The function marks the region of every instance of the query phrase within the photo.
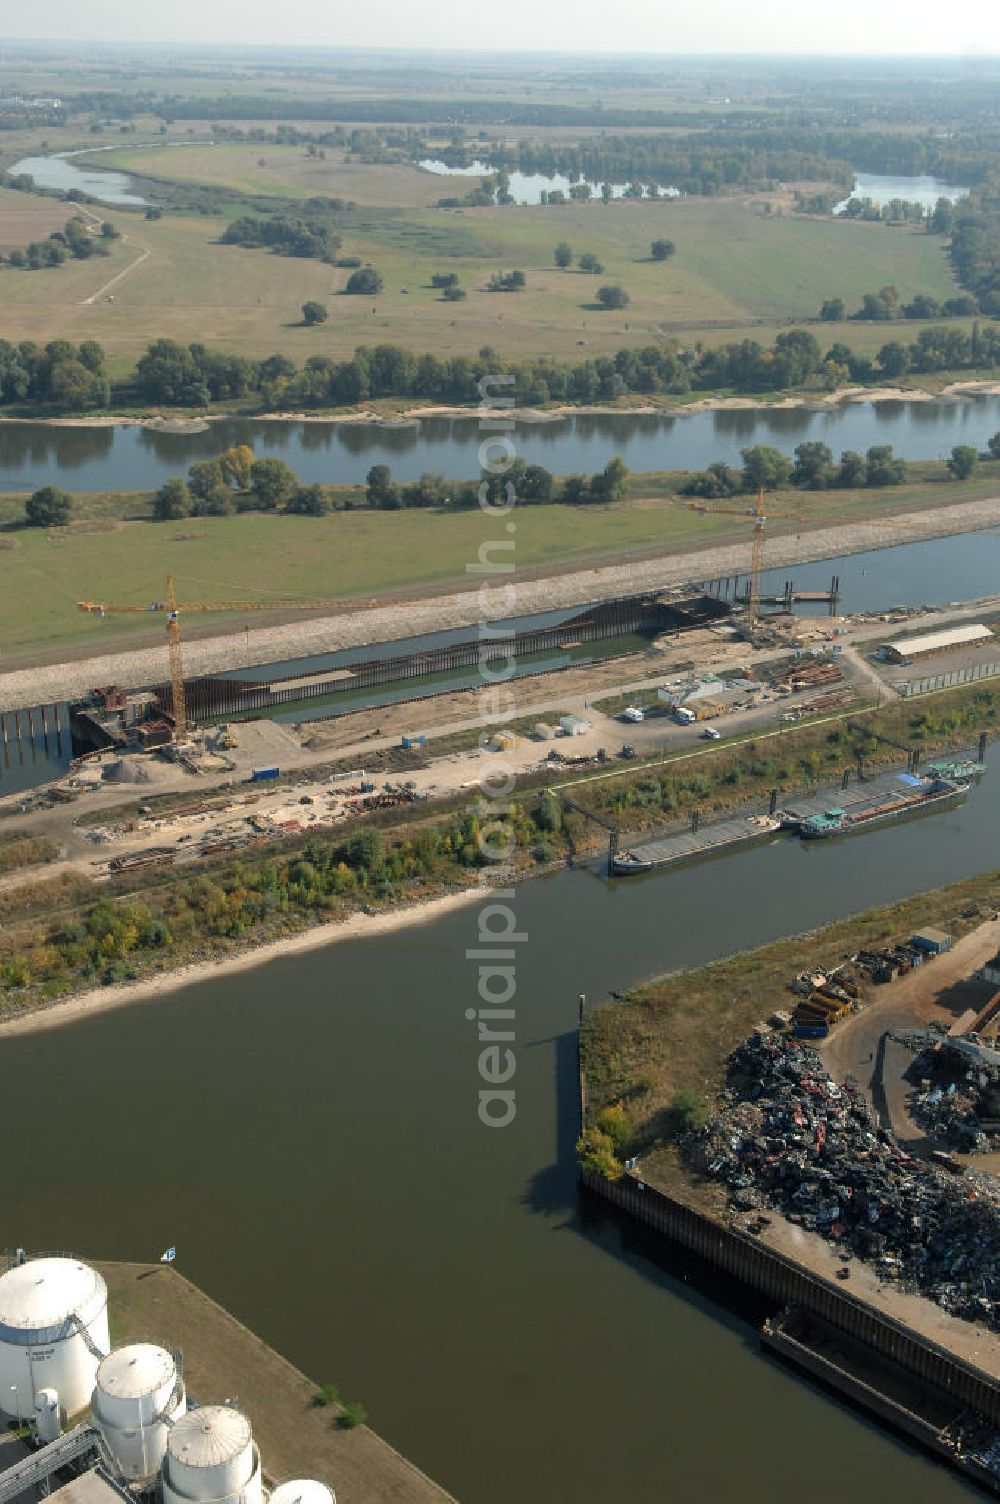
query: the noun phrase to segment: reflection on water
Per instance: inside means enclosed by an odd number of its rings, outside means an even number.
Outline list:
[[[600,183],[582,178],[574,180],[561,173],[543,174],[510,170],[508,174],[508,192],[516,205],[540,205],[543,193],[561,192],[568,197],[574,181],[587,184],[591,191],[591,196],[598,199],[602,198],[602,187]],[[438,159],[424,159],[419,162],[420,168],[434,175],[459,178],[482,178],[493,174],[497,169],[477,159],[466,166],[451,166]],[[615,183],[612,187],[612,198],[622,199],[629,190],[629,184]],[[673,187],[660,188],[660,197],[672,198],[679,197],[679,190]],[[648,196],[644,188],[642,196]]]
[[[75,189],[107,204],[122,206],[141,206],[147,203],[146,199],[131,192],[131,180],[126,174],[119,171],[82,167],[69,159],[82,152],[69,152],[46,156],[31,156],[20,160],[8,170],[12,175],[29,174],[40,188],[65,192]]]
[[[37,707],[32,711],[30,723],[27,711],[0,713],[0,796],[28,790],[59,776],[66,770],[73,754],[68,726],[68,707],[62,703],[59,707],[59,728],[56,728],[55,706],[46,706],[43,726],[41,710]]]
[[[760,1355],[754,1330],[712,1307],[684,1282],[690,1261],[648,1260],[648,1245],[620,1232],[612,1217],[578,1215],[575,1184],[574,1032],[580,991],[594,1002],[672,968],[690,966],[995,866],[1000,808],[989,783],[1000,774],[1000,749],[992,750],[989,777],[961,808],[810,851],[794,838],[629,885],[577,870],[519,886],[514,900],[522,944],[516,974],[517,1119],[501,1134],[480,1128],[476,1113],[478,1045],[465,1011],[476,999],[476,970],[463,956],[478,934],[474,907],[431,924],[303,954],[67,1028],[1,1041],[0,1141],[47,1171],[14,1177],[8,1199],[20,1244],[145,1260],[175,1242],[185,1272],[308,1373],[362,1397],[379,1431],[459,1498],[481,1504],[635,1504],[639,1501],[760,1504],[807,1494],[810,1504],[903,1499],[909,1504],[959,1504],[973,1497],[959,1480]],[[169,1153],[151,1152],[149,1133],[123,1131],[123,1125],[177,1123]],[[114,1144],[113,1174],[93,1145]]]
[[[967,196],[970,190],[929,176],[909,176],[857,173],[851,194],[835,207],[834,213],[842,213],[850,198],[869,199],[880,208],[896,199],[919,204],[926,210],[934,210],[940,197],[955,202]]]
[[[27,490],[52,482],[84,490],[151,489],[197,460],[216,456],[235,443],[249,443],[258,455],[281,454],[306,482],[361,484],[372,463],[388,463],[398,481],[410,481],[431,470],[457,481],[477,475],[480,428],[476,417],[436,417],[399,423],[327,422],[286,423],[245,418],[221,419],[200,432],[173,432],[133,425],[109,427],[55,427],[34,423],[0,422],[0,490]],[[668,414],[577,414],[549,421],[520,423],[516,431],[518,453],[558,474],[598,470],[617,453],[633,471],[699,469],[718,459],[739,465],[741,448],[757,443],[771,444],[789,453],[806,439],[826,442],[837,454],[844,449],[863,451],[880,442],[892,443],[900,455],[913,460],[945,458],[955,443],[971,443],[982,449],[1000,426],[1000,397],[980,395],[965,400],[879,401],[823,407],[739,408]]]

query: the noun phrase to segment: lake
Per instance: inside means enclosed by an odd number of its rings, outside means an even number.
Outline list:
[[[969,195],[969,187],[960,187],[929,176],[905,176],[856,173],[854,186],[850,195],[835,207],[834,213],[842,213],[851,198],[870,199],[879,207],[896,200],[919,203],[925,210],[933,210],[941,197],[953,203]]]
[[[186,470],[194,460],[214,457],[236,443],[250,444],[259,456],[273,454],[284,458],[306,483],[362,484],[371,465],[388,463],[396,481],[412,481],[428,471],[456,481],[479,475],[478,448],[483,435],[473,415],[392,422],[289,422],[234,418],[212,422],[203,432],[169,432],[132,423],[97,428],[0,421],[0,491],[30,491],[50,482],[77,491],[149,489]],[[881,401],[781,408],[711,409],[679,414],[573,414],[554,420],[518,423],[514,436],[519,455],[558,474],[598,471],[616,454],[634,471],[700,469],[717,459],[740,465],[740,448],[769,443],[790,454],[799,443],[821,439],[837,453],[887,443],[908,460],[944,459],[955,444],[968,443],[981,449],[1000,428],[1000,397],[978,394],[961,400]]]
[[[528,174],[518,171],[509,171],[509,193],[517,205],[537,205],[541,203],[543,192],[562,191],[568,198],[570,189],[574,182],[587,183],[594,198],[601,199],[601,184],[584,179],[574,180],[562,174]],[[422,170],[436,175],[461,178],[482,178],[498,170],[494,166],[477,160],[466,166],[452,166],[438,159],[422,159],[418,165]],[[624,183],[612,184],[612,197],[617,199],[626,196],[630,185]],[[680,196],[679,189],[667,187],[660,190],[659,197],[675,198]],[[648,197],[648,192],[644,189],[643,196]]]
[[[31,176],[39,188],[64,192],[75,189],[101,202],[117,207],[144,206],[149,201],[131,192],[131,181],[127,174],[117,171],[81,167],[70,159],[82,155],[89,155],[100,147],[45,156],[31,156],[20,160],[8,169],[11,175],[26,174]]]

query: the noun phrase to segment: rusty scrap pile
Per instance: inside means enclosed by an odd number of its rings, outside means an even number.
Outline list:
[[[819,1234],[851,1255],[871,1263],[880,1277],[933,1299],[946,1311],[1000,1328],[1000,1203],[997,1191],[979,1179],[959,1179],[904,1153],[891,1134],[879,1128],[857,1084],[835,1085],[814,1050],[784,1037],[758,1032],[733,1052],[724,1108],[697,1140],[693,1157],[709,1175],[727,1184],[735,1209],[748,1213],[772,1206],[802,1228]]]
[[[383,792],[369,794],[361,800],[357,808],[366,812],[375,810],[388,809],[415,802],[419,796],[417,792],[405,787],[394,787],[387,785]]]
[[[996,1135],[987,1131],[982,1121],[1000,1098],[1000,1068],[986,1063],[970,1068],[969,1058],[943,1041],[921,1050],[906,1074],[909,1079],[919,1084],[910,1101],[911,1114],[935,1144],[969,1154],[989,1152],[996,1147]]]

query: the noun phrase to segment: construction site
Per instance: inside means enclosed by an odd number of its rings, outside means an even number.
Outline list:
[[[345,662],[246,676],[186,677],[180,623],[187,615],[231,609],[233,602],[179,602],[171,579],[161,600],[143,606],[81,601],[91,616],[150,610],[164,617],[167,678],[144,689],[100,684],[76,704],[41,706],[0,714],[3,767],[19,774],[9,794],[0,768],[0,804],[61,843],[63,861],[99,879],[146,865],[181,863],[421,799],[451,798],[475,783],[484,758],[501,754],[517,774],[553,781],[574,768],[661,756],[686,745],[741,737],[769,724],[782,726],[900,695],[899,669],[885,654],[885,625],[906,628],[987,613],[983,602],[945,612],[896,610],[855,618],[838,616],[839,580],[810,595],[809,606],[825,605],[826,615],[798,615],[793,580],[775,597],[761,597],[765,520],[758,504],[746,514],[755,532],[750,573],[597,604],[554,621],[517,622],[495,649],[517,672],[516,715],[493,723],[482,743],[483,710],[477,687],[484,646],[468,635],[411,647],[404,640]],[[754,825],[684,837],[667,859],[770,834],[774,808],[753,813]],[[994,636],[987,626],[975,629],[976,664],[963,664],[969,631],[958,627],[957,659],[947,652],[933,664],[939,675],[983,676]],[[31,788],[30,761],[68,740],[74,755],[64,775]],[[618,871],[644,870],[648,856],[636,852]],[[840,807],[829,792],[813,812]]]

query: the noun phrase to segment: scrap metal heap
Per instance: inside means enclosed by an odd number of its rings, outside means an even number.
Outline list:
[[[970,1064],[969,1058],[946,1039],[931,1042],[920,1049],[906,1075],[915,1087],[909,1105],[911,1115],[935,1144],[969,1154],[993,1152],[998,1144],[997,1119],[1000,1102],[1000,1067],[985,1061]],[[915,1041],[904,1039],[912,1048]]]
[[[691,1145],[694,1165],[728,1186],[733,1207],[744,1213],[775,1207],[791,1222],[824,1237],[843,1251],[873,1265],[879,1276],[902,1289],[923,1294],[950,1313],[1000,1329],[1000,1193],[984,1177],[961,1178],[904,1153],[891,1133],[879,1128],[857,1083],[834,1084],[814,1050],[783,1035],[756,1033],[732,1053],[723,1109]]]

